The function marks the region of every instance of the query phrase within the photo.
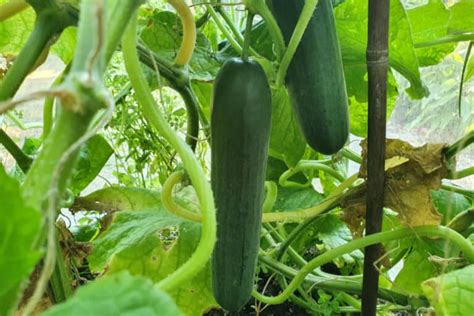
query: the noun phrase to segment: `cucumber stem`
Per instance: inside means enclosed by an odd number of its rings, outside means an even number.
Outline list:
[[[461,116],[462,93],[463,91],[465,73],[467,68],[469,59],[471,54],[472,47],[474,43],[474,41],[470,41],[467,49],[461,73],[459,90],[458,95],[458,114],[460,118]]]
[[[183,36],[181,44],[175,60],[175,64],[180,67],[187,65],[191,58],[195,47],[196,37],[196,27],[193,15],[191,11],[187,5],[183,0],[167,0],[175,9],[181,20],[182,25],[183,29]]]
[[[184,175],[184,171],[180,170],[172,173],[166,180],[162,187],[161,197],[163,206],[169,211],[174,214],[180,217],[193,221],[198,222],[202,220],[200,214],[195,213],[188,210],[176,204],[173,199],[173,189],[175,185],[181,181]]]
[[[281,60],[277,75],[276,86],[279,87],[283,85],[287,70],[302,38],[307,27],[311,19],[319,1],[317,0],[306,0],[300,16],[296,25],[293,33],[291,37],[287,48]]]
[[[202,210],[202,233],[201,238],[197,247],[191,258],[176,270],[158,283],[157,286],[162,289],[167,291],[171,291],[176,289],[186,282],[192,279],[195,275],[201,271],[208,262],[213,251],[216,238],[216,222],[214,200],[210,185],[207,181],[205,175],[199,162],[187,144],[179,138],[175,131],[168,124],[159,111],[140,66],[136,48],[137,38],[136,31],[137,19],[135,15],[125,33],[123,39],[122,44],[125,66],[131,82],[136,94],[137,99],[145,116],[153,127],[174,147],[179,154],[196,190]]]
[[[53,36],[62,30],[56,24],[49,15],[39,15],[36,20],[32,33],[28,37],[27,41],[17,57],[11,68],[9,69],[0,85],[0,102],[12,98],[26,77]]]
[[[335,259],[346,253],[372,245],[384,242],[388,242],[394,240],[408,238],[431,237],[442,237],[457,245],[471,263],[474,263],[474,247],[471,242],[455,231],[447,227],[441,226],[421,226],[417,227],[401,228],[391,231],[372,234],[332,249],[320,255],[312,260],[306,265],[300,269],[288,286],[279,295],[272,297],[263,295],[254,290],[252,294],[258,300],[270,305],[280,304],[290,297],[290,296],[314,269]]]
[[[222,23],[220,19],[212,5],[208,4],[206,4],[206,8],[219,29],[224,35],[236,52],[241,55],[242,53],[242,48],[232,35]]]
[[[8,135],[3,129],[0,129],[0,142],[5,148],[12,156],[22,171],[26,174],[29,168],[33,161],[33,159],[24,153]]]
[[[231,18],[227,13],[222,7],[223,6],[217,6],[217,11],[221,16],[226,24],[230,29],[232,33],[237,40],[239,44],[240,45],[244,45],[244,38],[237,28],[233,22]],[[252,55],[256,57],[262,58],[250,45],[249,50],[251,54]]]
[[[251,33],[253,22],[254,15],[252,12],[248,11],[248,13],[246,23],[245,36],[242,51],[242,58],[244,61],[248,61],[250,43]]]

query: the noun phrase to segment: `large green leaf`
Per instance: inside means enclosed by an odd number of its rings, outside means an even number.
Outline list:
[[[422,284],[422,288],[425,294],[436,311],[436,315],[441,316],[460,316],[471,315],[474,308],[474,265],[472,264],[462,269],[457,270],[426,281]]]
[[[282,86],[280,89],[272,91],[272,102],[273,106],[272,111],[272,125],[270,143],[270,154],[281,159],[289,166],[295,166],[303,155],[306,147],[306,143],[300,131],[299,127],[293,114],[287,89]]]
[[[447,35],[447,30],[450,13],[442,1],[436,0],[431,0],[426,4],[407,11],[412,33],[413,41],[418,45],[436,40]],[[448,44],[439,45],[416,49],[416,53],[420,66],[427,66],[439,63],[448,54],[453,51],[456,46],[456,43],[446,43]]]
[[[451,14],[449,20],[448,27],[448,31],[450,34],[469,33],[474,34],[474,18],[473,20],[474,12],[474,0],[461,0],[455,4],[451,8]]]
[[[0,167],[0,181],[1,185],[0,196],[0,304],[0,315],[9,315],[13,313],[20,298],[29,275],[40,257],[40,252],[32,248],[40,231],[41,225],[41,216],[39,211],[27,206],[21,195],[19,183],[8,177],[1,165]]]
[[[93,181],[100,172],[113,152],[112,148],[104,138],[100,135],[96,135],[91,138],[81,150],[80,152],[78,161],[73,172],[71,186],[74,193],[78,194],[89,185],[89,183]]]
[[[368,5],[367,1],[359,0],[347,0],[335,9],[335,14],[338,34],[344,65],[344,69],[350,105],[351,132],[359,136],[366,136],[367,116],[367,94],[368,88],[366,58],[367,41]],[[405,77],[412,84],[407,91],[413,98],[420,98],[427,95],[427,91],[420,78],[419,67],[408,20],[404,9],[399,1],[391,1],[390,12],[389,57],[390,66]],[[393,76],[389,73],[388,88],[387,116],[391,113],[397,94],[397,86]]]
[[[119,315],[136,316],[178,316],[182,314],[168,294],[159,289],[148,279],[143,277],[130,275],[127,271],[110,276],[103,277],[78,289],[75,295],[64,303],[53,307],[41,315],[48,316],[61,316],[65,315],[72,316],[115,316]]]
[[[174,271],[186,261],[194,251],[200,238],[201,229],[199,224],[187,221],[170,214],[153,210],[145,210],[130,212],[118,212],[115,216],[112,224],[108,230],[93,242],[93,251],[89,259],[91,269],[96,272],[105,272],[111,274],[127,269],[132,273],[146,276],[156,282],[162,279]],[[208,266],[189,282],[171,294],[177,304],[186,315],[200,315],[206,310],[213,306],[217,306],[213,297],[210,282],[210,267]]]

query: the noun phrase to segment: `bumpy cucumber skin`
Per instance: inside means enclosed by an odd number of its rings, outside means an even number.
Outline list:
[[[342,61],[331,0],[320,0],[288,69],[285,82],[289,92],[294,113],[307,143],[315,150],[324,154],[333,154],[343,147],[348,137],[349,128],[348,102]],[[304,0],[269,0],[269,4],[283,34],[286,44],[288,44],[304,5]]]
[[[211,180],[217,211],[217,241],[212,259],[212,282],[214,295],[218,303],[225,309],[232,312],[238,311],[249,301],[253,285],[259,247],[265,176],[271,124],[271,92],[264,71],[257,62],[232,59],[225,63],[219,72],[214,83],[211,119]]]

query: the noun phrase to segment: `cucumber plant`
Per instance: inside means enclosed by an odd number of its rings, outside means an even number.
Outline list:
[[[427,192],[421,205],[443,214],[443,225],[429,221],[428,225],[411,227],[402,205],[383,210],[383,231],[366,237],[356,235],[364,229],[363,200],[366,193],[366,180],[347,168],[348,163],[360,165],[363,176],[367,159],[345,147],[349,130],[348,101],[356,124],[364,123],[365,52],[363,31],[356,34],[361,22],[351,17],[367,13],[366,4],[359,1],[336,2],[328,0],[251,0],[188,5],[182,0],[169,0],[169,6],[140,0],[113,1],[73,0],[0,0],[0,30],[16,28],[27,40],[0,84],[0,114],[7,112],[30,99],[45,98],[42,142],[36,157],[10,137],[10,130],[0,130],[0,141],[20,168],[0,167],[0,290],[0,315],[31,314],[45,296],[54,304],[44,315],[74,315],[79,311],[94,315],[159,313],[165,315],[202,315],[216,309],[223,313],[316,314],[352,313],[361,311],[363,247],[383,242],[386,252],[378,261],[385,263],[377,271],[384,277],[401,260],[403,267],[390,286],[383,282],[376,294],[378,311],[410,313],[430,308],[451,313],[450,306],[469,294],[474,256],[472,238],[474,219],[472,215],[473,191],[440,181],[464,178],[473,174],[473,167],[455,171],[454,157],[474,141],[472,130],[460,140],[434,153],[424,150],[426,159],[440,161],[439,183],[418,183]],[[122,101],[120,113],[133,112],[148,129],[177,153],[167,172],[156,177],[165,180],[148,189],[112,185],[80,197],[72,177],[89,165],[94,170],[106,165],[93,159],[100,156],[89,140],[105,128],[114,112],[114,99]],[[469,25],[460,16],[469,7],[464,0],[445,9],[450,15],[446,33],[453,29],[464,32],[444,37],[425,30],[426,25],[412,19],[424,11],[432,23],[442,15],[432,1],[416,9],[405,10],[399,2],[392,2],[390,27],[411,38],[389,38],[390,48],[396,47],[402,53],[389,56],[390,65],[417,87],[422,86],[416,58],[426,63],[434,55],[445,56],[449,47],[438,45],[447,41],[471,40]],[[20,96],[17,89],[48,53],[74,43],[73,59],[51,89]],[[186,109],[184,128],[171,126],[163,114],[163,86],[177,91]],[[396,158],[387,159],[386,167],[390,180],[407,178],[411,184],[421,171],[407,171],[417,160],[401,147]],[[89,234],[75,235],[84,220],[70,227],[57,217],[66,205],[75,215],[93,211],[95,221],[88,223]],[[123,72],[121,82],[131,81],[117,96],[112,78],[110,64]],[[33,21],[26,37],[18,20]],[[64,29],[77,27],[77,36],[65,37]],[[459,294],[446,294],[453,285],[459,286]],[[464,91],[470,91],[466,65]],[[420,212],[413,221],[429,218]],[[447,302],[435,300],[440,292]],[[253,23],[254,14],[263,18]],[[246,18],[238,6],[245,6]]]

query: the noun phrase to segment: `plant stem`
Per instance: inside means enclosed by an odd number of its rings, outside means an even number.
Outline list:
[[[200,214],[195,213],[188,210],[176,204],[173,199],[173,189],[175,185],[181,181],[184,175],[184,171],[176,171],[171,174],[167,179],[163,185],[161,195],[161,200],[164,207],[169,211],[174,214],[178,216],[192,221],[199,222],[201,218]]]
[[[361,156],[349,148],[348,147],[344,147],[341,151],[340,153],[346,158],[350,160],[359,164],[363,163],[362,162],[362,160]]]
[[[305,160],[301,160],[295,167],[286,171],[280,176],[279,181],[280,186],[285,187],[289,187],[302,188],[306,187],[311,186],[311,178],[307,183],[303,184],[296,182],[287,180],[291,177],[300,172],[307,170],[319,170],[323,171],[332,176],[340,182],[344,182],[345,178],[332,168],[318,161]]]
[[[441,187],[442,189],[460,194],[461,194],[472,200],[474,200],[474,191],[460,187],[452,185],[446,184],[442,184]]]
[[[254,290],[253,295],[254,297],[263,302],[270,305],[283,303],[298,287],[313,270],[317,267],[332,261],[344,254],[349,253],[355,250],[379,243],[405,238],[432,237],[442,237],[457,245],[463,251],[464,255],[469,262],[474,263],[474,246],[460,234],[449,228],[441,226],[420,226],[418,227],[402,228],[391,231],[372,234],[350,242],[346,244],[328,251],[315,258],[299,270],[287,288],[280,294],[274,297],[264,296]]]
[[[240,55],[242,54],[242,49],[238,42],[236,41],[232,35],[226,28],[222,23],[212,5],[208,4],[206,4],[206,8],[219,29],[224,35],[236,52]]]
[[[473,175],[474,175],[474,166],[470,166],[472,167],[469,167],[459,171],[455,171],[449,174],[447,178],[448,179],[459,179]]]
[[[0,142],[5,148],[12,156],[22,171],[25,173],[27,172],[33,161],[33,159],[24,153],[8,135],[3,129],[0,129]]]
[[[446,158],[446,160],[450,160],[452,158],[458,153],[470,145],[474,142],[474,130],[471,131],[467,133],[467,134],[450,146],[444,151],[444,154]]]
[[[463,66],[461,73],[459,90],[458,95],[458,113],[460,117],[461,115],[461,108],[462,98],[462,94],[464,83],[465,72],[467,68],[469,59],[470,57],[472,47],[474,43],[474,41],[470,41],[467,49],[466,54],[464,61]]]
[[[28,8],[28,4],[23,0],[10,0],[0,6],[0,22],[2,22],[15,15],[19,13],[25,9]]]
[[[177,150],[196,190],[203,213],[202,230],[201,239],[195,251],[189,260],[168,276],[156,285],[166,291],[170,291],[177,288],[195,276],[207,263],[212,253],[216,239],[216,224],[214,200],[210,185],[207,181],[205,175],[199,162],[189,147],[176,134],[163,117],[159,111],[148,87],[147,82],[142,72],[137,54],[136,47],[137,38],[136,33],[136,18],[131,21],[122,41],[125,65],[142,110],[145,116],[153,127]]]
[[[318,288],[331,291],[341,291],[356,294],[361,294],[362,288],[360,281],[344,279],[319,277],[312,274],[309,274],[304,277],[303,282],[306,282],[312,285],[316,284]],[[264,264],[273,271],[281,273],[287,277],[294,278],[298,275],[299,271],[288,266],[270,257],[262,255],[259,255],[259,261]],[[378,292],[379,297],[382,299],[404,305],[408,303],[408,297],[400,293],[388,289],[380,288]]]
[[[278,191],[278,187],[276,183],[271,181],[266,181],[265,184],[265,188],[266,192],[265,199],[263,203],[262,210],[263,213],[268,213],[272,211],[274,205],[277,198]]]
[[[105,62],[108,63],[119,45],[123,34],[131,18],[131,14],[137,10],[141,4],[145,3],[147,0],[128,0],[124,1],[123,0],[115,2],[110,14],[110,19],[107,26],[107,33],[105,47]]]
[[[288,46],[281,60],[277,75],[276,86],[279,87],[283,85],[284,81],[288,68],[301,40],[308,25],[318,4],[318,0],[306,0],[300,16],[296,25],[294,31],[288,44]]]
[[[442,37],[436,39],[431,41],[426,42],[416,43],[414,45],[415,48],[422,48],[434,46],[437,46],[441,44],[450,43],[455,42],[470,41],[474,40],[474,33],[470,32],[472,33],[456,34],[452,34]]]
[[[194,50],[196,39],[196,27],[193,15],[186,3],[182,0],[167,0],[173,6],[180,17],[183,29],[183,36],[181,44],[175,60],[175,64],[180,67],[187,65],[191,58]]]
[[[244,61],[248,61],[250,43],[251,33],[253,22],[254,14],[249,11],[248,12],[246,23],[245,36],[242,51],[242,58]]]
[[[39,15],[36,21],[33,30],[24,46],[10,69],[9,69],[0,86],[0,102],[12,98],[28,74],[51,39],[59,30],[55,22],[54,23],[49,16]]]

